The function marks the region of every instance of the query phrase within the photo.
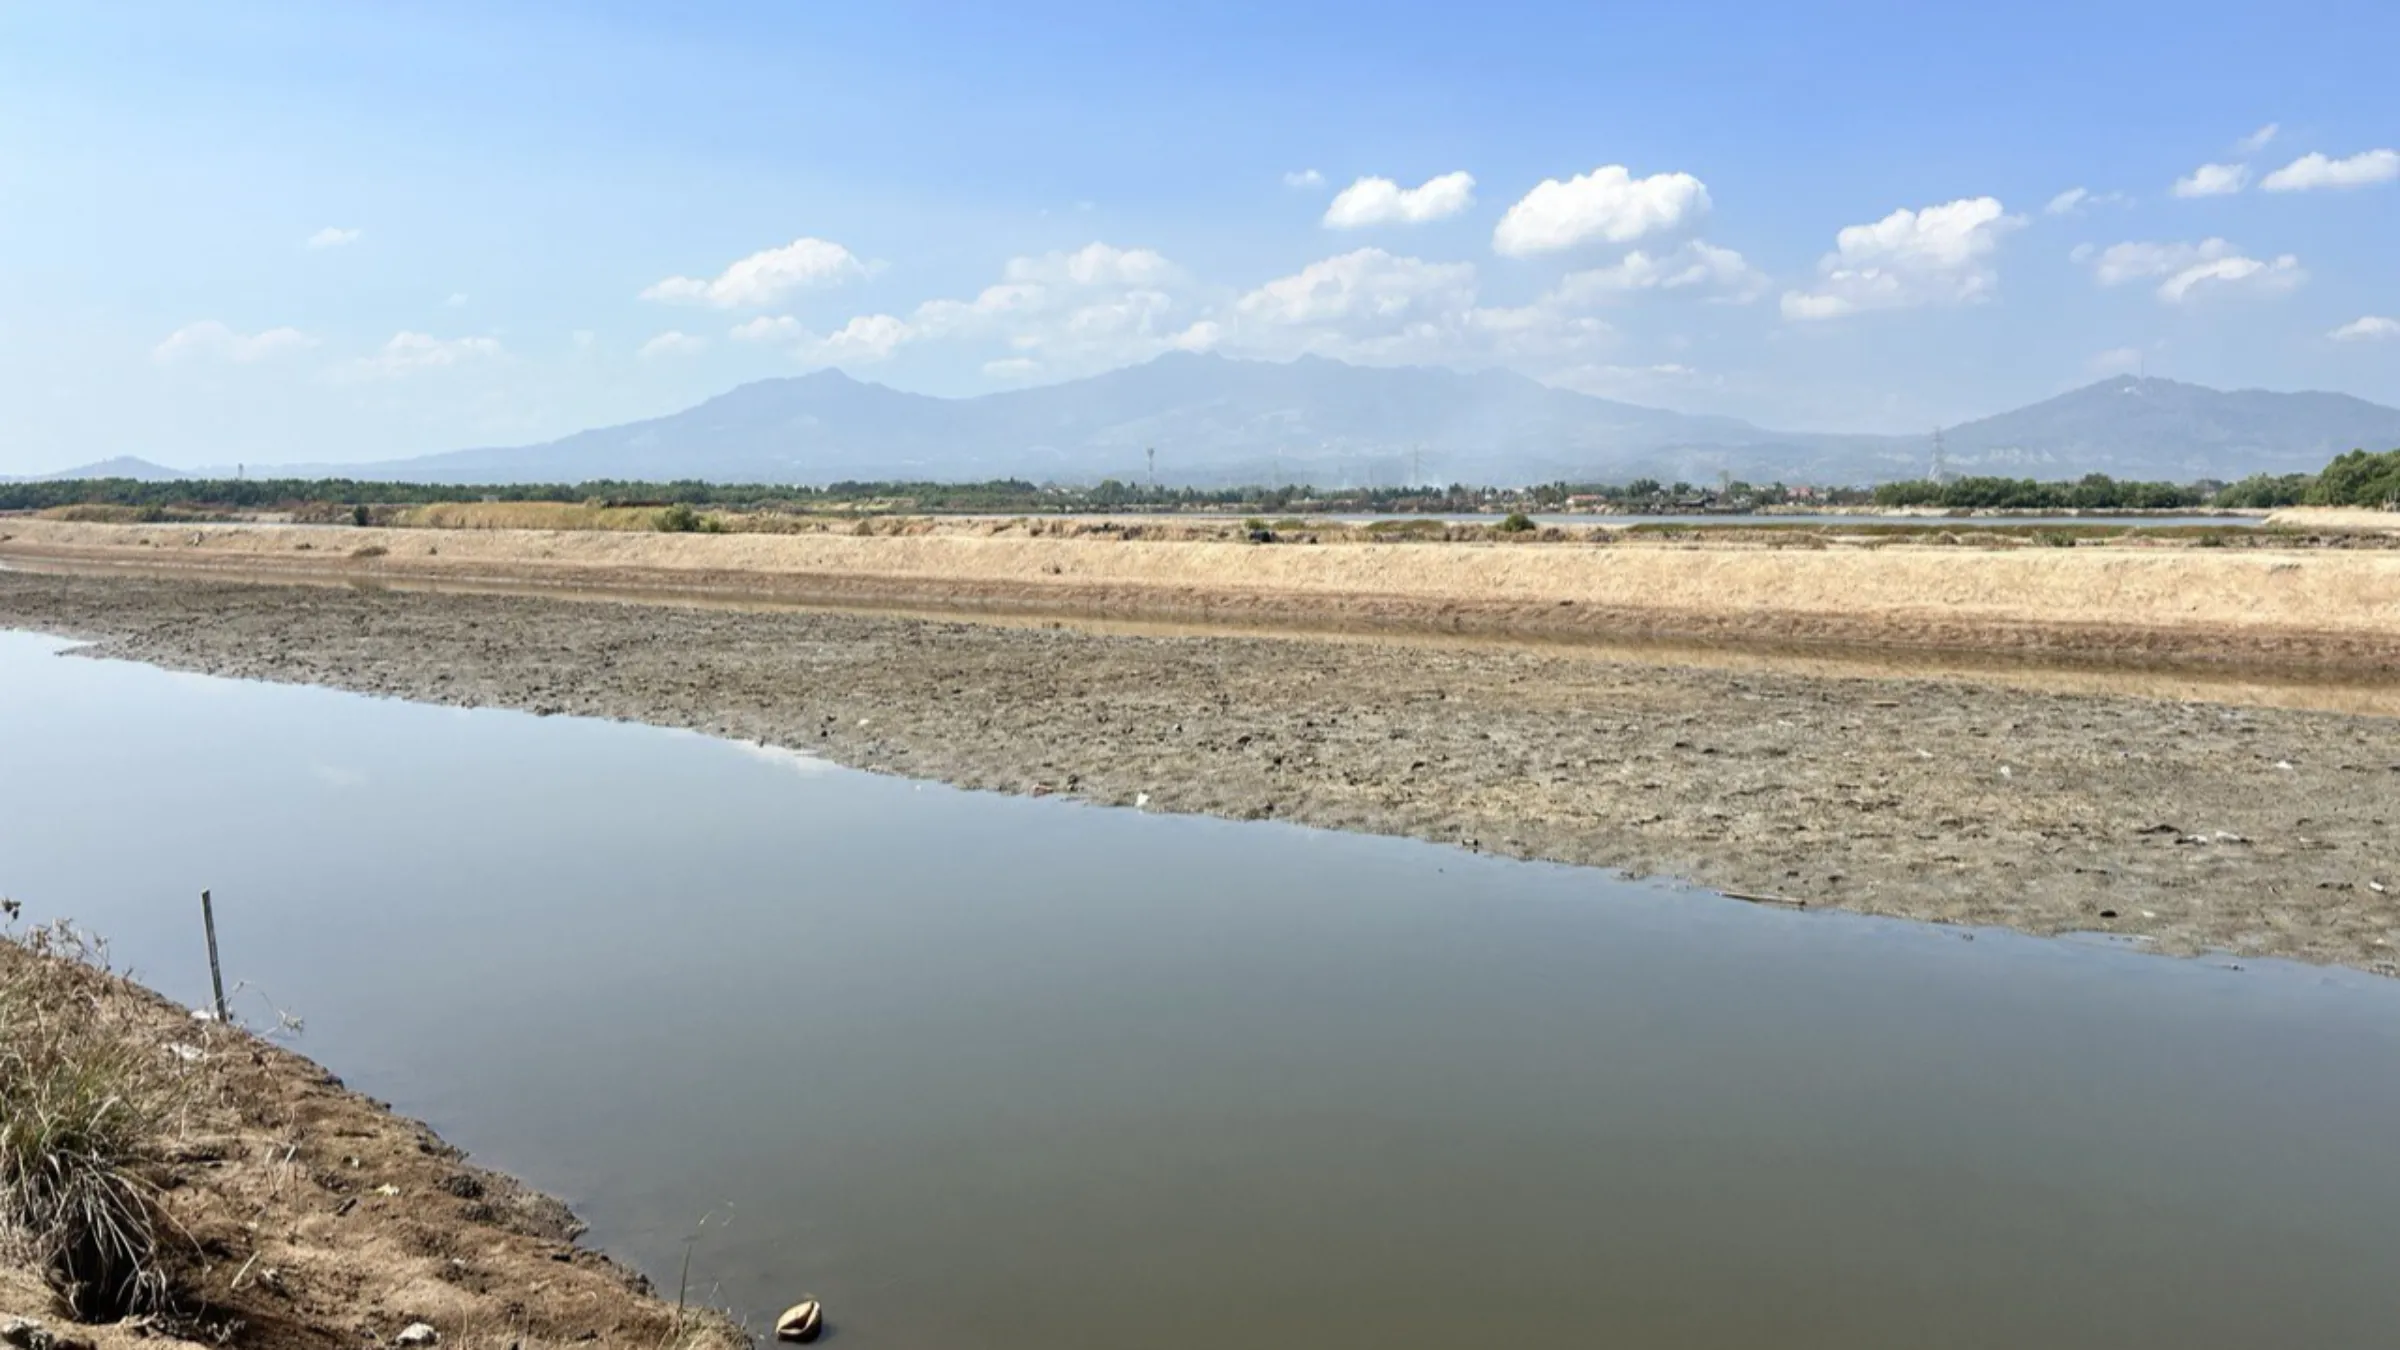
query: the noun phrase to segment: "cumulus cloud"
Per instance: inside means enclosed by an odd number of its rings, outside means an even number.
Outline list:
[[[2097,376],[2140,372],[2144,367],[2144,353],[2137,347],[2119,347],[2097,353],[2085,362],[2086,373]]]
[[[2367,315],[2334,329],[2327,336],[2332,340],[2340,342],[2362,342],[2400,339],[2400,319],[2382,316]]]
[[[2244,155],[2255,154],[2276,138],[2280,131],[2280,123],[2270,122],[2238,140],[2234,147],[2237,153]]]
[[[2177,180],[2172,187],[2173,195],[2180,198],[2193,198],[2237,194],[2247,186],[2251,172],[2247,164],[2235,163],[2227,164],[2211,163],[2201,165],[2190,174]]]
[[[1324,179],[1322,174],[1313,168],[1285,172],[1281,177],[1285,186],[1296,189],[1308,189],[1322,186]]]
[[[2235,293],[2270,295],[2288,293],[2307,278],[2294,255],[2284,254],[2268,262],[2238,255],[2196,263],[2175,273],[2158,287],[2158,297],[2167,303],[2180,304],[2211,295]]]
[[[935,341],[998,343],[1011,348],[1015,372],[1072,374],[1143,359],[1173,349],[1203,349],[1214,340],[1214,328],[1198,322],[1191,281],[1180,269],[1155,251],[1096,242],[1077,249],[1013,258],[1004,265],[1000,279],[971,297],[928,299],[906,315],[857,315],[834,333],[819,336],[790,316],[760,317],[734,327],[733,338],[788,346],[796,359],[813,364],[845,364],[886,359],[905,345]]]
[[[1397,330],[1471,307],[1475,296],[1475,267],[1469,263],[1431,263],[1373,248],[1364,248],[1311,263],[1294,274],[1269,281],[1238,299],[1234,310],[1244,322],[1292,330],[1316,329],[1365,337]]]
[[[1595,287],[1558,287],[1522,307],[1485,307],[1479,301],[1477,271],[1472,263],[1433,262],[1369,247],[1324,259],[1242,294],[1229,309],[1217,337],[1223,350],[1270,357],[1316,354],[1363,362],[1524,360],[1545,366],[1580,356],[1615,340],[1612,326],[1590,311],[1605,299]]]
[[[647,360],[696,354],[706,348],[707,342],[705,338],[670,329],[656,335],[644,343],[637,351],[638,358]]]
[[[2136,280],[2172,275],[2194,266],[2235,256],[2239,250],[2223,238],[2210,238],[2197,243],[2128,241],[2095,252],[2087,245],[2076,250],[2075,261],[2091,263],[2096,283],[2108,288]]]
[[[1404,188],[1389,178],[1362,177],[1336,195],[1321,221],[1326,228],[1347,229],[1389,224],[1419,223],[1449,218],[1473,206],[1474,177],[1462,170],[1434,177],[1415,188]]]
[[[157,362],[170,365],[199,360],[225,361],[240,364],[252,364],[281,354],[315,346],[315,339],[292,327],[276,327],[245,336],[217,320],[203,320],[183,325],[152,348],[152,357]]]
[[[362,229],[327,226],[316,232],[303,241],[304,247],[318,250],[345,246],[355,243],[363,237]]]
[[[2179,304],[2210,294],[2240,292],[2262,295],[2286,293],[2307,279],[2295,256],[2287,255],[2264,261],[2242,255],[2237,247],[2225,239],[2212,237],[2195,243],[2130,241],[2096,251],[2078,249],[2079,261],[2090,262],[2096,283],[2108,288],[2132,281],[2163,278],[2155,293],[2164,303]]]
[[[1567,274],[1558,285],[1561,293],[1590,298],[1644,291],[1692,291],[1709,293],[1710,298],[1742,304],[1760,297],[1769,286],[1766,276],[1747,262],[1739,252],[1695,239],[1661,255],[1634,250],[1612,266]]]
[[[2366,151],[2343,159],[2333,159],[2321,153],[2312,152],[2269,174],[2260,182],[2262,190],[2276,192],[2352,188],[2390,182],[2400,178],[2400,151],[2386,148]]]
[[[1916,210],[1900,209],[1877,222],[1846,227],[1837,234],[1836,251],[1821,258],[1815,289],[1786,291],[1780,304],[1783,316],[1795,320],[1831,319],[1865,311],[1977,302],[1987,298],[1997,283],[1993,260],[2003,236],[2023,224],[2022,218],[2007,215],[1999,200],[1980,196]]]
[[[2044,207],[2044,214],[2053,217],[2065,217],[2080,216],[2093,207],[2131,205],[2131,199],[2122,192],[2093,192],[2081,185],[2061,192],[2052,198]]]
[[[781,247],[763,250],[736,261],[713,279],[670,276],[641,291],[640,298],[661,302],[705,305],[724,309],[758,307],[772,304],[799,289],[836,284],[866,275],[868,268],[842,244],[805,236]]]
[[[425,333],[404,330],[395,334],[376,355],[353,361],[348,369],[355,375],[392,378],[424,371],[462,366],[490,361],[504,355],[502,346],[495,338],[478,336],[442,340]]]
[[[1494,249],[1502,255],[1520,257],[1558,251],[1596,240],[1621,244],[1687,227],[1709,212],[1711,201],[1704,183],[1687,173],[1664,173],[1637,179],[1623,165],[1607,165],[1567,180],[1549,179],[1537,185],[1510,208],[1494,231]]]

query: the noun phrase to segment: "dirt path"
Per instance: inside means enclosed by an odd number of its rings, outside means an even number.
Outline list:
[[[1223,636],[1142,636],[841,613],[764,612],[535,598],[0,573],[0,624],[96,638],[100,654],[225,675],[315,683],[414,699],[646,721],[799,748],[849,765],[1007,791],[1057,792],[1096,802],[1406,835],[1924,920],[2144,935],[2163,950],[2272,954],[2400,973],[2400,719],[2042,691],[1967,682],[1651,665],[1532,648]]]

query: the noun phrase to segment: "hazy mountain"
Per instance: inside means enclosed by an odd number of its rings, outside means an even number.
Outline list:
[[[473,450],[380,464],[359,472],[436,481],[575,480],[599,477],[818,482],[852,479],[1021,477],[1070,481],[1143,477],[1153,447],[1162,481],[1190,483],[1278,480],[1390,484],[1411,478],[1488,482],[1637,477],[1710,481],[1721,470],[1759,480],[1888,477],[1924,457],[1922,442],[1772,432],[1735,419],[1668,412],[1562,390],[1504,371],[1362,367],[1314,357],[1282,364],[1174,353],[1150,362],[1062,384],[953,400],[904,393],[831,371],[746,385],[683,412],[527,447]]]
[[[2239,477],[2249,473],[2315,471],[2335,455],[2351,450],[2400,448],[2400,411],[2345,395],[2321,392],[2220,391],[2165,379],[2122,376],[2081,388],[2034,405],[1963,424],[1945,435],[1950,459],[1957,471],[2048,479],[2101,471],[2120,477],[2177,480]]]
[[[907,393],[831,371],[746,384],[681,412],[529,446],[470,450],[368,465],[285,466],[269,473],[454,482],[708,479],[723,482],[1024,478],[1070,482],[1144,478],[1154,447],[1158,478],[1169,483],[1313,482],[1325,486],[1413,482],[1713,481],[1721,471],[1752,481],[1860,483],[1924,475],[1932,466],[1930,437],[1777,432],[1734,419],[1669,412],[1576,393],[1503,371],[1363,367],[1312,357],[1285,364],[1177,354],[1067,383],[956,400]],[[1953,471],[2059,479],[2091,472],[2175,481],[2314,469],[2345,449],[2400,447],[2400,411],[2330,393],[2223,392],[2167,380],[2121,377],[1950,429],[1945,438]],[[138,460],[113,460],[70,475],[179,476]]]
[[[117,478],[151,482],[181,480],[193,475],[132,456],[120,456],[52,473],[34,476],[16,481],[60,481]]]

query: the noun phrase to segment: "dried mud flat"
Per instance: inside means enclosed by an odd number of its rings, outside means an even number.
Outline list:
[[[1959,679],[1870,678],[1631,661],[1532,647],[1217,635],[1155,636],[888,616],[170,579],[0,573],[0,624],[85,637],[91,653],[222,675],[326,685],[407,699],[650,722],[800,749],[846,765],[1004,791],[1060,794],[1099,803],[1420,837],[1508,855],[1598,865],[1875,914],[2048,933],[2079,930],[2135,935],[2165,951],[2276,955],[2400,974],[2400,718],[2032,689]]]

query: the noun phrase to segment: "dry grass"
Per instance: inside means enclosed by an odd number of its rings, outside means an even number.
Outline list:
[[[663,508],[616,506],[587,503],[511,502],[479,502],[471,503],[444,503],[413,507],[400,512],[393,523],[404,528],[481,530],[524,529],[575,531],[655,531]]]
[[[22,951],[0,968],[0,1229],[13,1255],[37,1271],[75,1317],[89,1321],[168,1311],[182,1261],[158,1201],[169,1122],[181,1104],[189,1082],[173,1058],[148,1039],[128,1035],[107,986],[79,977],[73,966],[89,959],[92,949],[66,928],[53,927],[3,939]]]

